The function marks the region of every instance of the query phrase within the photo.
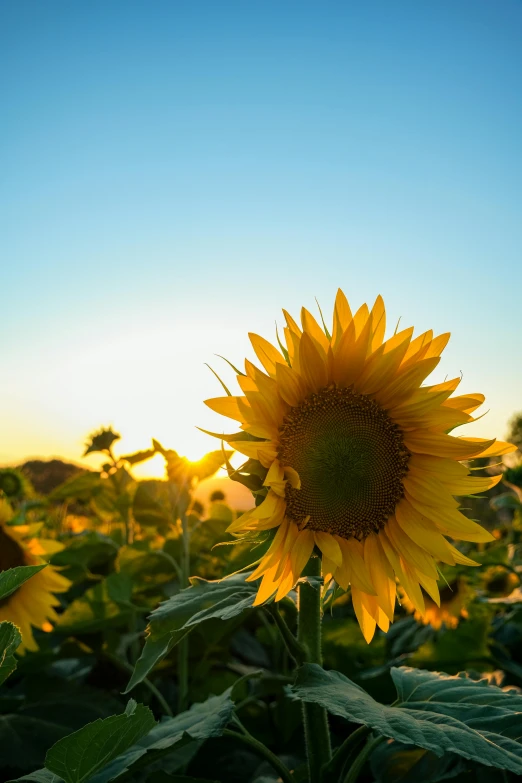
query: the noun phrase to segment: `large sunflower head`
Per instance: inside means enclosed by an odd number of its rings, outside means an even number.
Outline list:
[[[37,646],[33,634],[33,627],[49,632],[52,628],[51,622],[57,619],[55,608],[60,603],[54,594],[67,591],[70,585],[69,580],[64,577],[52,566],[47,566],[24,583],[12,594],[0,602],[0,621],[10,621],[19,627],[22,637],[22,642],[17,652],[22,654],[26,650],[36,650]],[[48,561],[50,555],[62,548],[60,544],[37,536],[39,525],[9,525],[12,514],[12,510],[6,501],[0,499],[0,572],[19,566],[37,565]]]
[[[339,290],[335,303],[332,330],[322,326],[303,308],[300,325],[285,311],[284,341],[278,348],[256,334],[249,335],[262,369],[246,360],[245,373],[237,376],[243,394],[206,400],[211,409],[241,423],[242,435],[222,436],[238,451],[265,467],[264,498],[255,509],[241,516],[229,529],[235,533],[276,530],[269,549],[250,578],[262,578],[256,602],[282,598],[294,585],[315,548],[322,556],[324,579],[334,578],[345,590],[350,585],[354,608],[365,638],[370,641],[377,625],[386,631],[393,618],[397,579],[419,613],[425,612],[424,593],[439,602],[437,559],[448,564],[476,565],[447,540],[490,541],[493,536],[461,513],[454,497],[482,492],[498,483],[500,477],[471,477],[461,460],[505,454],[515,449],[510,444],[448,434],[456,427],[474,420],[470,414],[484,402],[483,394],[453,396],[461,377],[433,385],[422,385],[439,361],[450,334],[434,336],[431,330],[413,338],[413,328],[402,329],[385,340],[385,305],[379,296],[371,310],[365,304],[353,315],[345,295]]]

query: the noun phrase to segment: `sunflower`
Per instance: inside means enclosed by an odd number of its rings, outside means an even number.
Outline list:
[[[488,568],[482,573],[481,578],[482,587],[488,595],[496,597],[501,596],[506,596],[511,593],[514,589],[520,585],[520,580],[516,573],[501,565],[493,565]]]
[[[12,594],[0,602],[0,621],[10,621],[19,627],[22,637],[22,642],[17,652],[22,654],[26,650],[34,650],[38,648],[33,635],[32,627],[48,631],[53,629],[50,621],[57,620],[55,608],[59,603],[54,594],[67,591],[70,585],[69,580],[64,577],[53,566],[47,566],[24,583]],[[12,516],[12,510],[5,500],[0,500],[0,572],[19,566],[36,565],[46,562],[51,554],[62,548],[57,542],[36,536],[40,525],[24,525],[12,526],[8,524]]]
[[[401,603],[408,612],[414,614],[415,620],[438,630],[444,625],[448,628],[453,629],[457,627],[461,618],[467,619],[469,615],[467,607],[475,595],[474,590],[470,586],[465,576],[460,576],[451,580],[440,590],[439,603],[434,602],[428,595],[425,599],[425,613],[420,613],[409,599],[407,595],[402,592]]]
[[[397,579],[418,612],[425,614],[424,590],[438,606],[439,602],[437,559],[445,563],[475,565],[446,538],[480,542],[492,540],[492,535],[462,514],[454,497],[484,492],[496,484],[501,477],[472,477],[460,460],[504,454],[515,450],[510,444],[448,434],[455,427],[473,421],[471,413],[485,401],[482,394],[453,395],[461,378],[433,385],[421,385],[438,364],[450,334],[435,336],[430,330],[413,339],[413,327],[397,331],[385,341],[385,306],[380,296],[371,310],[363,304],[353,316],[342,290],[336,296],[331,334],[303,307],[300,326],[285,310],[284,344],[278,339],[280,350],[256,333],[249,336],[263,370],[246,360],[245,373],[237,376],[243,395],[207,399],[206,404],[215,411],[241,423],[242,433],[222,436],[234,449],[264,466],[266,495],[256,508],[238,518],[228,529],[235,534],[272,530],[272,543],[249,579],[262,578],[255,604],[281,599],[293,588],[314,550],[322,555],[323,577],[351,590],[354,609],[366,640],[371,641],[377,624],[385,632],[393,618]]]

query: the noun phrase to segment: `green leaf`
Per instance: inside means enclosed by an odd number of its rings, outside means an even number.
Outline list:
[[[19,566],[0,572],[0,602],[16,591],[20,586],[34,575],[46,567],[45,563],[41,565],[29,566]]]
[[[153,772],[147,779],[146,783],[220,783],[220,781],[206,779],[183,775],[170,775],[164,772]]]
[[[251,608],[257,591],[256,585],[245,581],[248,574],[242,573],[217,581],[208,581],[193,577],[191,587],[187,588],[160,605],[151,615],[145,647],[135,667],[134,672],[125,692],[127,693],[145,678],[154,666],[183,638],[199,625],[213,618],[228,620]]]
[[[430,751],[420,748],[416,748],[393,741],[382,744],[373,751],[370,761],[372,771],[378,783],[432,783],[451,779],[470,769],[470,763],[453,754],[447,753],[442,757],[438,757]]]
[[[86,471],[76,475],[66,481],[50,493],[49,500],[54,501],[61,501],[71,499],[75,499],[83,501],[88,501],[97,494],[102,491],[103,487],[99,472]]]
[[[509,509],[516,510],[521,507],[521,502],[515,494],[511,492],[507,492],[493,497],[490,500],[490,505],[493,510]]]
[[[116,565],[121,572],[127,574],[132,580],[134,589],[146,589],[171,580],[180,573],[178,564],[167,552],[160,550],[147,550],[136,544],[120,548]]]
[[[124,752],[151,730],[155,725],[153,714],[146,706],[136,704],[135,700],[130,700],[124,714],[103,719],[99,719],[57,742],[47,753],[44,766],[53,773],[62,777],[66,783],[81,783],[91,778],[111,761]]]
[[[156,453],[154,449],[149,449],[147,450],[139,451],[132,454],[121,456],[119,459],[127,462],[132,465],[141,463],[153,457]]]
[[[46,750],[63,737],[71,729],[61,723],[27,715],[12,713],[0,715],[0,756],[3,766],[14,769],[29,770],[42,764]]]
[[[88,531],[71,539],[66,545],[64,549],[54,554],[51,559],[52,565],[65,566],[75,566],[87,571],[92,568],[103,564],[115,557],[118,552],[118,547],[115,541],[108,537],[98,532],[92,531]]]
[[[17,662],[14,655],[21,642],[21,635],[19,629],[12,622],[0,622],[0,684],[2,684],[16,668]]]
[[[515,739],[522,735],[522,696],[515,691],[504,691],[483,681],[406,668],[392,669],[391,673],[398,692],[399,702],[395,707],[379,704],[361,688],[338,672],[326,671],[316,664],[306,664],[298,671],[296,683],[290,691],[302,700],[319,704],[334,714],[356,723],[365,724],[381,735],[432,751],[438,756],[450,752],[479,763],[522,774],[522,746]]]
[[[139,524],[146,526],[169,525],[172,520],[172,512],[168,504],[168,497],[164,486],[158,486],[156,483],[148,482],[139,484],[134,496],[132,509],[134,517]]]
[[[59,631],[66,634],[83,633],[90,633],[126,623],[129,619],[132,610],[129,604],[131,595],[132,583],[127,574],[113,573],[101,582],[90,588],[80,597],[72,602],[59,617],[55,627]]]
[[[105,783],[116,778],[128,769],[146,753],[150,753],[151,763],[155,758],[155,752],[163,751],[188,740],[199,740],[220,736],[223,730],[230,721],[234,708],[232,697],[233,685],[218,696],[211,696],[204,702],[195,704],[187,711],[180,714],[173,718],[165,718],[150,731],[105,767],[92,779],[91,783]]]
[[[7,782],[10,783],[21,783],[21,781],[30,781],[33,783],[63,783],[63,779],[55,775],[47,769],[41,769],[26,775]]]

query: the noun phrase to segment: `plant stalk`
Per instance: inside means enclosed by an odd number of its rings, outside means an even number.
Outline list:
[[[306,661],[322,665],[321,630],[322,615],[321,596],[321,585],[304,579],[298,585],[298,641],[306,652]],[[318,704],[302,702],[302,706],[309,777],[309,783],[317,783],[321,782],[322,768],[331,760],[331,747],[327,713],[325,709]],[[321,573],[321,559],[312,556],[304,572],[305,577],[319,577]]]
[[[189,652],[189,641],[187,635],[179,642],[178,649],[178,712],[180,713],[186,710],[188,706],[188,674]],[[190,564],[190,534],[186,513],[181,517],[182,531],[182,540],[181,577],[181,590],[189,586]]]
[[[302,664],[307,660],[305,648],[299,642],[288,626],[285,620],[279,610],[277,604],[273,603],[266,607],[268,613],[272,618],[283,640],[289,654],[298,666]]]
[[[240,733],[226,728],[223,732],[223,736],[234,738],[246,745],[252,750],[269,762],[277,772],[284,783],[294,783],[294,779],[291,773],[285,765],[280,761],[278,757],[274,754],[262,743],[255,738],[249,733]]]
[[[342,780],[342,773],[355,750],[372,731],[369,727],[362,725],[349,735],[339,747],[335,751],[329,764],[323,771],[323,776],[325,779],[325,783]]]
[[[355,759],[353,763],[350,767],[348,773],[344,779],[344,783],[354,783],[356,782],[363,767],[369,757],[373,751],[385,738],[382,736],[378,736],[371,739],[370,738]]]

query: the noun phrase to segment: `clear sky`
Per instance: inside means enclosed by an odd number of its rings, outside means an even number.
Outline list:
[[[391,321],[454,333],[434,381],[463,372],[462,391],[484,391],[490,412],[473,434],[505,436],[507,419],[522,407],[521,312],[522,290],[522,3],[517,0],[371,0],[367,1],[225,0],[4,0],[0,4],[0,80],[2,115],[0,126],[0,217],[1,297],[0,462],[14,463],[30,456],[80,458],[86,434],[105,423],[122,432],[121,451],[148,447],[151,435],[193,458],[217,445],[194,428],[222,429],[224,423],[201,403],[205,397],[220,395],[220,386],[203,363],[221,366],[216,352],[239,364],[248,349],[248,330],[271,337],[282,306],[297,314],[302,303],[312,309],[315,295],[328,312],[339,285],[356,304],[384,295]]]

